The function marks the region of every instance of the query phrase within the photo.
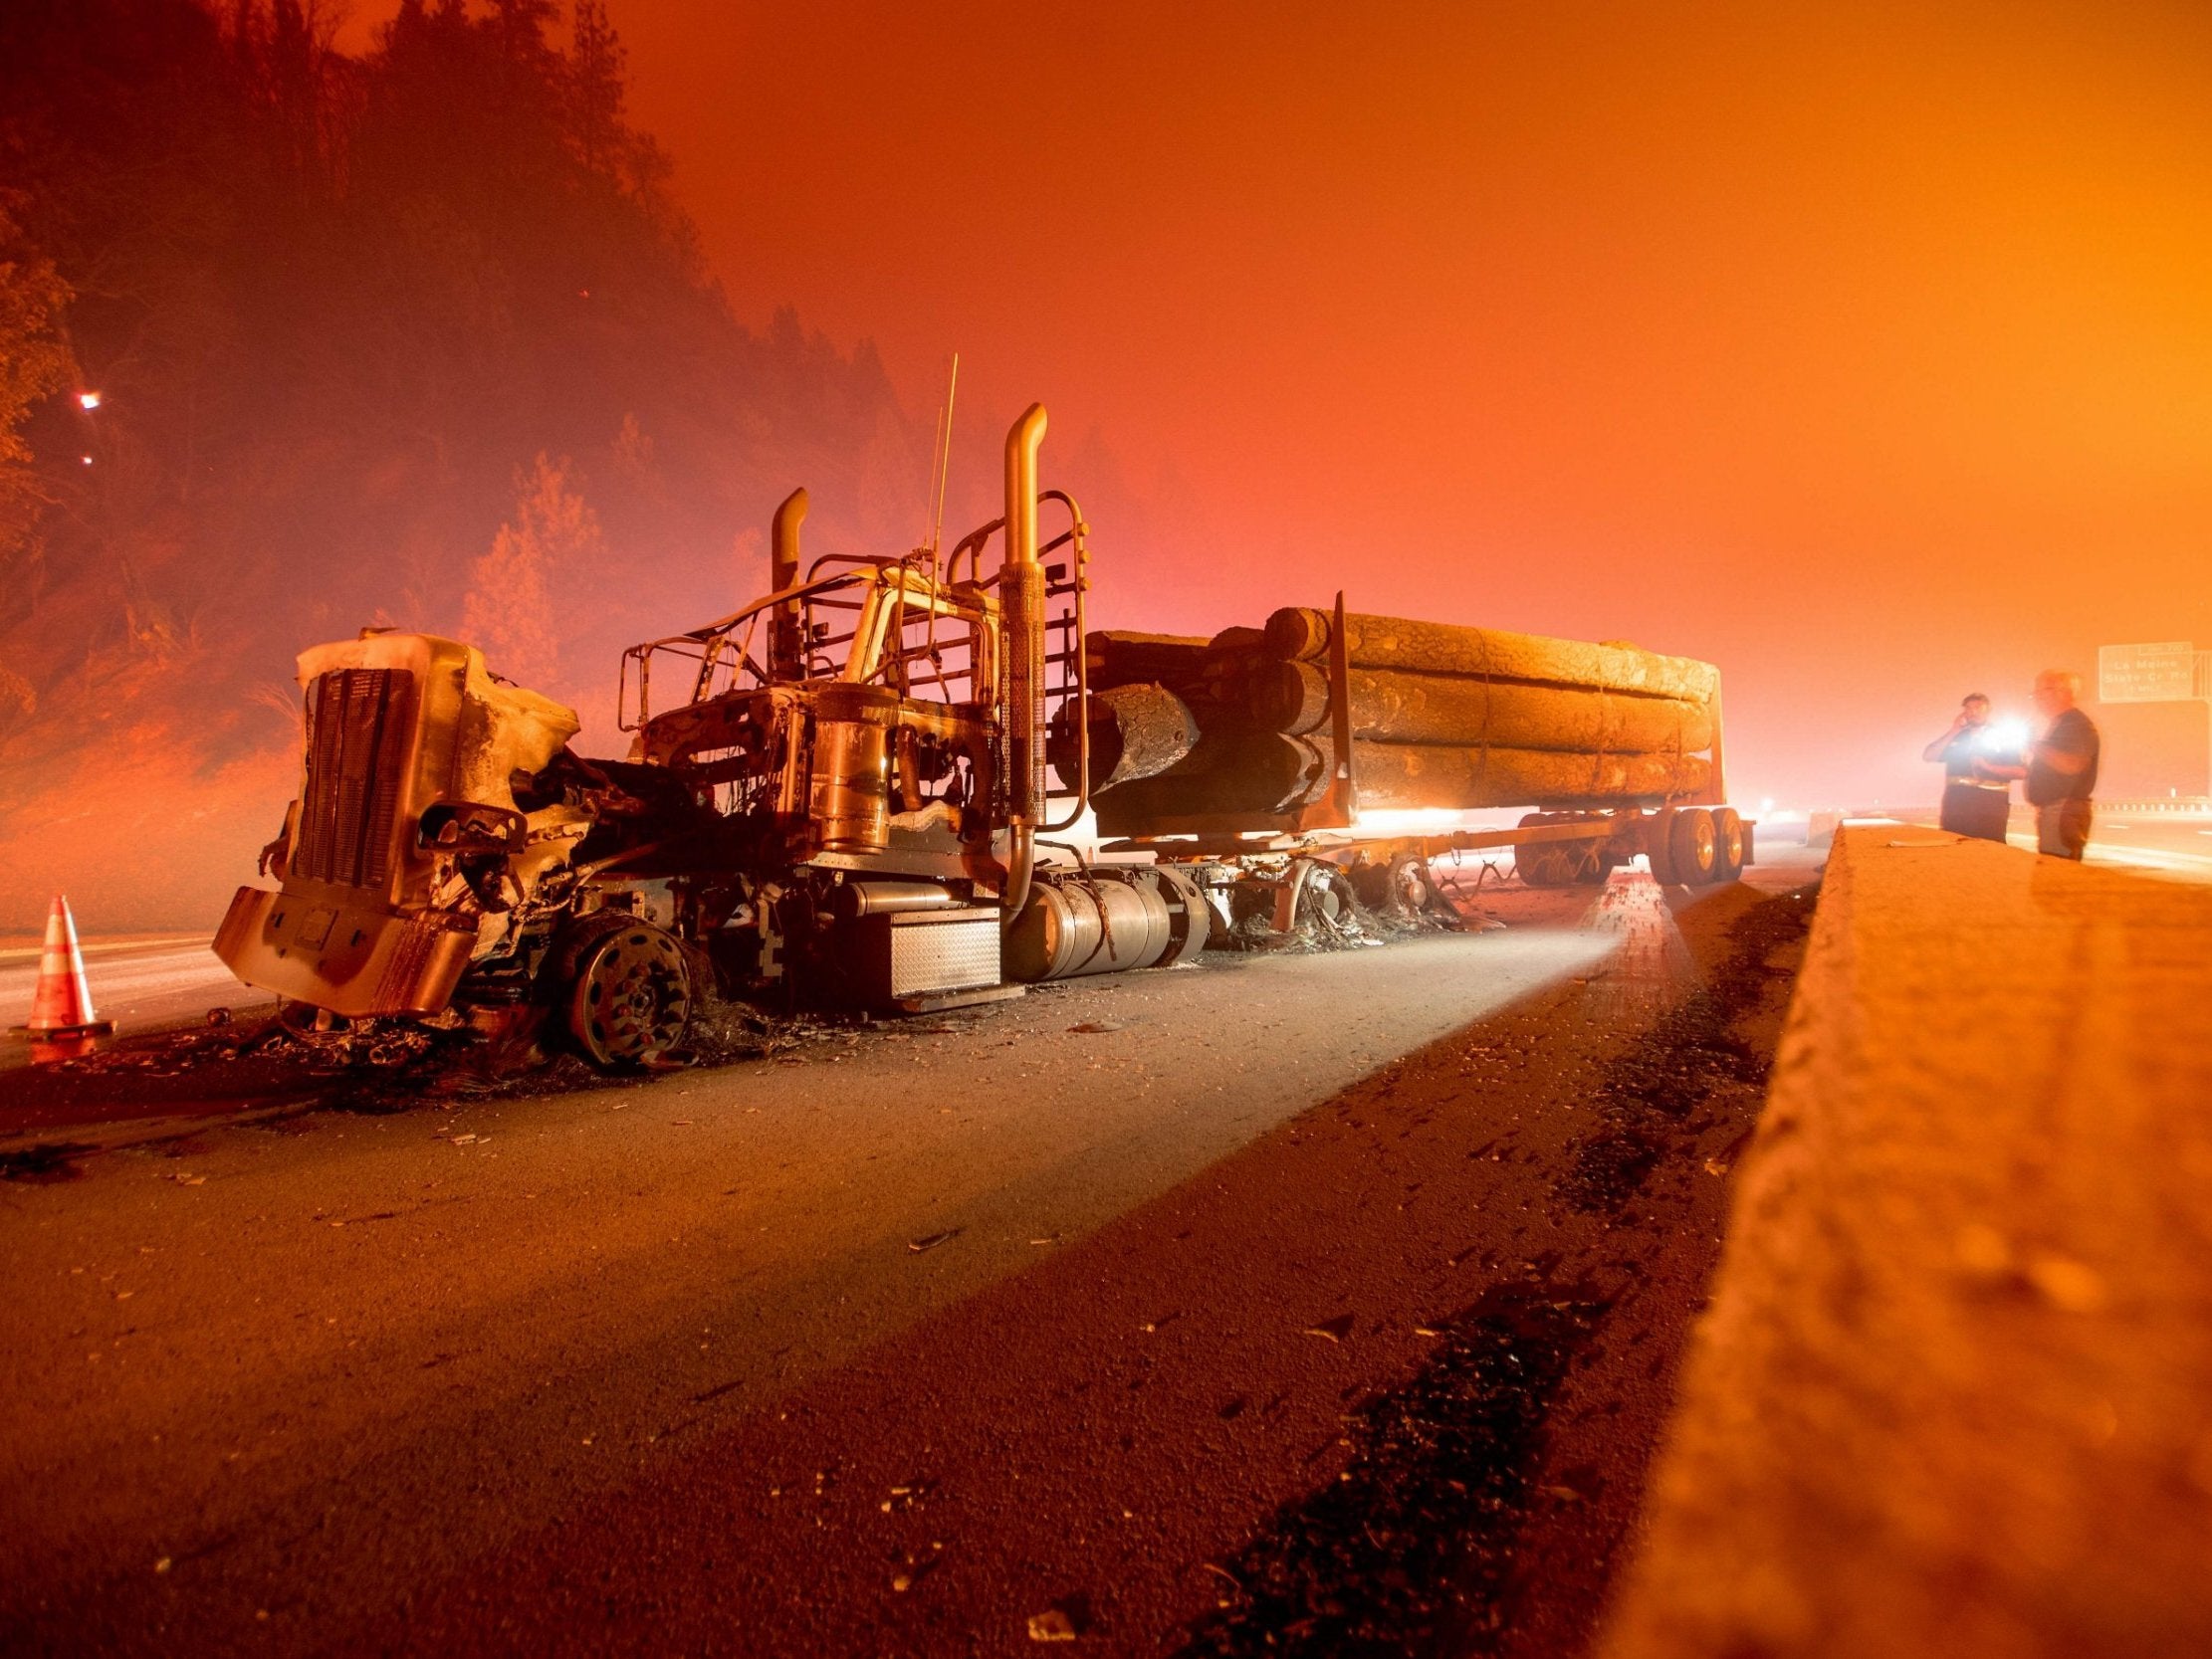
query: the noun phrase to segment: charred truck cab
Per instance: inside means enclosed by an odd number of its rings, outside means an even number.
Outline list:
[[[475,648],[429,636],[374,632],[302,655],[306,755],[300,792],[261,866],[281,887],[240,889],[214,944],[239,978],[308,1009],[325,1023],[401,1016],[492,1030],[551,1017],[596,1065],[648,1065],[681,1045],[704,972],[753,997],[920,1011],[1020,994],[1006,978],[1008,926],[1039,901],[1010,954],[1030,979],[1187,958],[1206,941],[1206,906],[1193,883],[1146,872],[1111,897],[1051,905],[1036,870],[1036,836],[1070,826],[1084,806],[1046,822],[1045,733],[1058,705],[1081,698],[1085,527],[1073,500],[1036,484],[1045,411],[1034,405],[1008,434],[1005,514],[953,546],[882,558],[826,556],[802,568],[803,490],[782,503],[773,525],[774,593],[729,617],[625,652],[620,693],[630,758],[611,763],[572,754],[573,712],[493,678]],[[1065,516],[1065,528],[1040,546],[1039,501]],[[683,695],[668,708],[652,700],[674,669]]]

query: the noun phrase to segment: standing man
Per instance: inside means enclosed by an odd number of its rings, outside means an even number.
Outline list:
[[[1943,763],[1947,775],[1939,819],[1941,829],[1961,835],[2004,842],[2011,804],[2009,778],[2020,775],[2017,754],[2000,756],[1990,752],[1989,700],[1983,693],[1968,694],[1946,732],[1924,747],[1923,760]]]
[[[2093,817],[2092,798],[2098,776],[2101,740],[2097,727],[2077,706],[2082,681],[2077,673],[2052,670],[2037,675],[2033,700],[2049,723],[2041,736],[2030,746],[2025,795],[2037,810],[2039,853],[2080,861],[2083,856]]]

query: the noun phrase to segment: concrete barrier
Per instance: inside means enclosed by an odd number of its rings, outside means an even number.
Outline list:
[[[1816,1655],[1994,1659],[2212,1654],[2212,894],[1898,825],[1848,827],[1839,835],[1754,1151],[1741,1169],[1729,1237],[1647,1503],[1642,1541],[1600,1644],[1603,1659],[1764,1659]]]

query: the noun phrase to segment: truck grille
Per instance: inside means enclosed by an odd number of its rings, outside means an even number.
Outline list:
[[[380,887],[389,879],[392,827],[408,746],[408,709],[414,677],[402,669],[350,669],[329,672],[313,680],[307,694],[307,772],[290,871],[304,878],[359,887]]]

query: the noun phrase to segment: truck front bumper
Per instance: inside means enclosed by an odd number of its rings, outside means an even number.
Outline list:
[[[444,1010],[468,964],[477,938],[475,930],[455,931],[435,917],[410,918],[393,914],[377,905],[331,893],[304,894],[240,888],[213,941],[214,952],[247,984],[347,1017],[432,1014]]]

